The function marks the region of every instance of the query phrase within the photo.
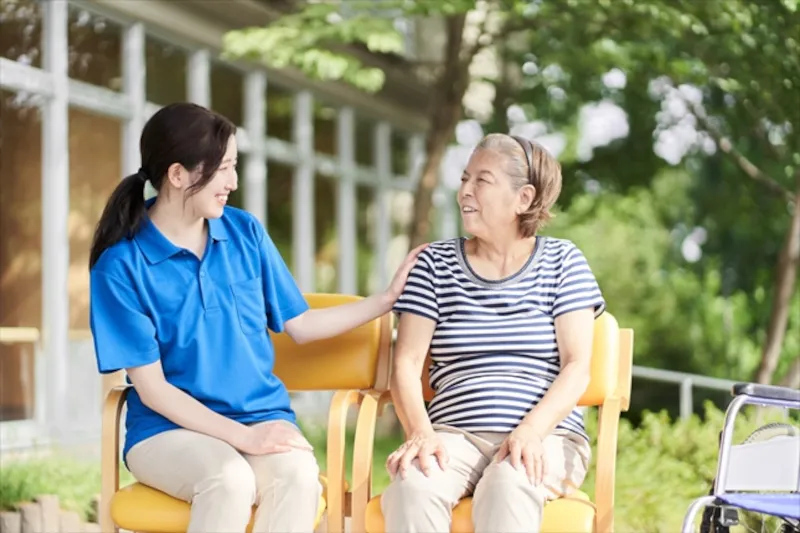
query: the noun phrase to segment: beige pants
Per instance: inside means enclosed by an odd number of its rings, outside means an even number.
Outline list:
[[[541,486],[531,484],[522,466],[517,470],[506,460],[500,463],[491,460],[508,433],[469,433],[443,426],[434,426],[447,451],[449,461],[444,471],[438,468],[435,458],[431,458],[432,467],[428,478],[422,473],[415,459],[404,480],[397,475],[384,492],[381,500],[387,533],[446,533],[450,531],[451,511],[461,498],[469,495],[473,496],[473,520],[475,533],[491,533],[539,532],[545,501],[569,494],[580,487],[586,475],[591,455],[591,448],[586,440],[570,432],[558,432],[543,441],[547,473]]]
[[[272,532],[286,533],[293,532],[309,533],[313,531],[321,490],[318,465],[312,452],[299,450],[284,453],[254,456],[242,454],[225,442],[203,434],[183,429],[177,429],[161,433],[137,444],[128,452],[127,461],[130,471],[139,482],[191,503],[190,533],[243,533],[250,521],[253,504],[258,504],[253,529],[253,533]]]

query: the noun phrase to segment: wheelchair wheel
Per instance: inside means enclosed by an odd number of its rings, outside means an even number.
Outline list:
[[[730,526],[737,525],[739,521],[737,509],[713,506],[707,506],[703,513],[700,528],[700,533],[730,533]],[[792,437],[800,435],[800,428],[786,423],[775,422],[767,424],[755,430],[744,440],[742,444],[767,441],[774,438],[787,436]],[[784,523],[780,533],[800,533],[799,524]],[[709,495],[713,495],[713,486],[716,481],[714,479]]]

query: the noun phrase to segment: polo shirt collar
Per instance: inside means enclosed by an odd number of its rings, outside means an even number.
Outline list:
[[[163,261],[181,252],[182,248],[178,247],[165,237],[155,225],[147,214],[146,214],[139,229],[134,238],[148,261],[155,264]],[[228,240],[228,233],[221,219],[208,219],[209,237],[214,241],[224,241]],[[146,201],[145,206],[149,210],[156,198],[151,198]]]

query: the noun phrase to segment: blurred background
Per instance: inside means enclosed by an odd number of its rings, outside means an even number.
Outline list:
[[[454,193],[471,148],[486,132],[513,132],[541,142],[563,162],[564,187],[555,218],[543,233],[573,240],[584,251],[618,322],[635,330],[633,400],[619,439],[618,496],[620,530],[674,531],[690,498],[708,491],[715,464],[716,437],[733,380],[800,386],[800,295],[797,288],[800,236],[800,21],[797,0],[639,0],[631,3],[596,0],[355,0],[340,2],[277,0],[0,0],[0,506],[11,509],[23,499],[60,491],[63,505],[92,520],[91,501],[99,488],[100,405],[109,383],[97,374],[88,323],[88,255],[93,229],[107,198],[119,180],[139,167],[138,138],[144,121],[161,105],[189,99],[225,114],[239,126],[239,189],[230,203],[253,212],[264,223],[304,291],[368,294],[383,289],[412,244],[461,235]],[[309,394],[294,398],[303,423],[322,440],[329,394]],[[386,453],[400,440],[395,423],[386,422],[379,445]],[[672,480],[681,486],[665,496],[662,485]]]

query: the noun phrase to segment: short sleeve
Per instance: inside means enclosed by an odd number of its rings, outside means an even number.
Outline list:
[[[135,287],[131,283],[123,281],[105,272],[93,271],[90,276],[90,322],[99,372],[104,374],[153,363],[160,359],[160,351],[156,336],[156,330],[152,321],[143,310],[140,299]]]
[[[393,308],[396,314],[411,313],[425,317],[437,322],[439,317],[438,305],[435,288],[435,274],[432,257],[427,249],[419,254],[416,264],[410,272],[404,289]]]
[[[596,319],[605,311],[606,304],[594,275],[583,253],[573,245],[566,253],[560,271],[553,307],[553,317],[555,318],[563,314],[581,309],[592,308]]]
[[[258,224],[260,236],[259,248],[261,256],[262,281],[267,314],[267,326],[276,333],[283,333],[286,322],[300,315],[309,309],[308,305],[296,282],[274,243],[262,226]]]

